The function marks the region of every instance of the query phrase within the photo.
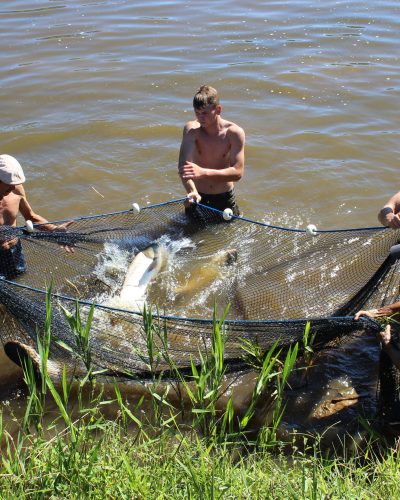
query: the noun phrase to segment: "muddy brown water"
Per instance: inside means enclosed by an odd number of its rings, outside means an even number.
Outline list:
[[[192,117],[191,98],[199,85],[207,82],[220,90],[224,116],[240,124],[246,130],[246,170],[236,190],[245,216],[279,225],[304,227],[311,222],[321,229],[377,225],[376,214],[383,202],[397,189],[399,144],[398,109],[400,105],[398,59],[399,3],[394,1],[319,2],[300,0],[294,2],[226,1],[200,3],[189,0],[140,2],[100,0],[86,2],[49,0],[3,0],[0,8],[1,74],[0,87],[1,121],[0,151],[18,157],[27,175],[26,189],[33,208],[51,220],[127,209],[134,200],[142,206],[183,196],[183,191],[177,176],[176,165],[183,124]],[[302,429],[315,424],[314,410],[335,391],[355,403],[336,413],[336,421],[351,422],[361,405],[373,411],[378,353],[374,339],[354,338],[325,354],[308,386],[294,394],[288,409],[287,426]],[[0,366],[2,400],[17,404],[21,381],[21,372],[2,356]],[[238,401],[245,401],[250,386],[246,382],[237,387]],[[333,423],[320,415],[318,426]],[[353,400],[352,387],[361,397]]]

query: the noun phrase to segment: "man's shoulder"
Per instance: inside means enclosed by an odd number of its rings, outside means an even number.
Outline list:
[[[22,185],[22,184],[15,186],[12,192],[14,195],[21,196],[25,196],[25,191]]]
[[[227,130],[227,133],[233,137],[238,138],[244,141],[245,135],[244,129],[235,123],[230,121],[229,122],[227,121],[225,125]]]
[[[198,121],[197,120],[193,120],[187,122],[184,127],[184,133],[186,134],[190,132],[194,134],[196,130],[200,128],[200,125]]]

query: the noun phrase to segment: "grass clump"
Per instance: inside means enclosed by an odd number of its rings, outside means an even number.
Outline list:
[[[17,433],[11,436],[0,418],[0,436],[2,447],[0,462],[0,484],[1,498],[214,498],[396,498],[400,494],[399,461],[396,451],[389,449],[378,455],[369,448],[346,458],[326,455],[321,452],[317,442],[304,439],[303,446],[292,446],[290,457],[278,437],[277,431],[285,408],[285,387],[297,365],[299,345],[295,344],[285,354],[275,343],[267,353],[262,353],[257,346],[247,343],[243,345],[244,355],[258,371],[249,403],[242,413],[235,412],[232,397],[226,389],[225,343],[227,334],[224,325],[228,307],[219,319],[214,311],[210,350],[199,354],[200,363],[191,362],[189,376],[183,376],[168,353],[168,335],[163,324],[146,307],[143,316],[143,329],[146,351],[139,353],[151,376],[145,388],[146,394],[131,401],[125,396],[116,380],[111,399],[97,379],[99,374],[93,369],[90,348],[90,327],[93,320],[92,307],[84,324],[78,306],[74,314],[64,311],[74,339],[76,355],[88,374],[80,380],[68,377],[65,368],[57,386],[49,376],[47,367],[52,339],[51,327],[52,309],[50,289],[46,299],[46,318],[44,332],[38,332],[38,348],[40,356],[39,377],[30,359],[25,360],[24,374],[27,390],[25,413]],[[260,429],[255,429],[252,423],[258,407],[269,400],[271,419]],[[167,361],[176,381],[166,385],[157,369],[161,358]],[[117,408],[117,414],[111,419],[106,417],[104,409]],[[305,345],[311,353],[307,326]],[[48,406],[56,410],[49,420]],[[306,368],[312,362],[306,358]]]
[[[265,450],[248,453],[236,454],[221,446],[211,446],[204,439],[190,439],[186,437],[164,433],[156,438],[138,441],[132,436],[118,432],[118,426],[108,421],[100,435],[87,441],[86,450],[69,460],[69,441],[67,436],[46,442],[35,436],[30,443],[25,456],[23,472],[18,473],[6,467],[3,459],[0,476],[0,487],[3,498],[139,498],[153,499],[220,498],[276,498],[345,499],[374,498],[391,499],[398,498],[400,493],[399,460],[395,451],[388,451],[384,457],[333,458],[329,459],[322,457],[315,448],[305,453],[295,452],[291,458]],[[60,465],[60,455],[65,455],[64,464]]]

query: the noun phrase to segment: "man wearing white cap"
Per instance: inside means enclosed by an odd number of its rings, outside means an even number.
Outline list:
[[[71,224],[71,221],[60,225],[49,224],[47,220],[33,211],[26,197],[23,185],[25,178],[23,170],[19,162],[13,157],[4,153],[0,157],[0,230],[2,225],[16,227],[17,217],[19,211],[24,219],[32,221],[33,224],[40,224],[41,229],[49,231],[60,230],[66,230],[67,226]],[[0,241],[0,275],[11,278],[25,271],[25,264],[22,252],[21,243],[19,239],[13,239]]]

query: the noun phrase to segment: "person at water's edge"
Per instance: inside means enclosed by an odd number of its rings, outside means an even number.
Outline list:
[[[382,418],[394,428],[397,436],[400,419],[400,395],[399,391],[400,387],[399,382],[400,359],[399,324],[398,320],[400,313],[400,302],[394,303],[377,309],[361,310],[356,313],[355,318],[357,320],[362,316],[366,316],[374,319],[385,318],[393,318],[392,324],[386,324],[384,328],[377,334],[377,339],[380,343],[381,349],[379,368],[380,398],[380,411]],[[383,226],[393,229],[400,229],[400,192],[397,192],[387,201],[378,214],[378,219]]]
[[[392,341],[392,326],[388,323],[385,328],[378,333],[378,339],[381,343],[382,349],[388,355],[395,366],[400,370],[400,351],[397,346]],[[400,313],[400,302],[396,302],[390,305],[384,306],[378,309],[365,310],[361,310],[356,313],[355,318],[357,320],[362,316],[366,316],[374,319],[377,318],[391,317],[393,316],[398,318]]]
[[[400,229],[400,190],[389,199],[378,213],[378,220],[386,227],[394,229]],[[400,369],[400,350],[396,348],[391,341],[392,336],[391,325],[387,325],[378,335],[378,339],[381,343],[383,351],[387,353],[395,366]],[[400,302],[397,302],[390,305],[384,306],[378,309],[362,310],[356,313],[355,318],[357,320],[362,316],[366,316],[372,318],[378,318],[395,316],[399,316],[400,312]]]
[[[400,302],[396,302],[378,309],[364,310],[360,310],[355,316],[356,321],[362,316],[366,316],[372,318],[390,318],[394,321],[387,325],[378,333],[377,338],[380,341],[381,349],[379,361],[379,387],[378,410],[379,421],[383,424],[382,430],[387,438],[397,438],[400,434],[400,344],[399,327],[397,318],[400,312]]]
[[[210,86],[204,85],[199,88],[194,97],[193,104],[196,120],[187,122],[184,128],[180,151],[178,168],[180,177],[189,199],[222,210],[226,208],[231,208],[234,215],[239,215],[240,211],[235,199],[234,184],[242,178],[244,169],[244,152],[245,134],[242,128],[232,122],[226,120],[221,117],[222,108],[217,91]],[[186,210],[189,215],[194,215],[196,211],[196,203],[185,202]]]
[[[18,161],[14,157],[4,154],[0,156],[0,277],[4,277],[8,279],[12,279],[26,271],[26,266],[22,248],[21,241],[17,238],[7,237],[7,227],[15,227],[17,223],[17,216],[19,211],[25,220],[30,220],[34,224],[40,224],[40,229],[48,231],[66,231],[66,229],[72,222],[57,225],[49,223],[46,219],[33,211],[27,199],[23,185],[25,178],[22,168]],[[72,251],[72,249],[63,245],[67,251]]]

